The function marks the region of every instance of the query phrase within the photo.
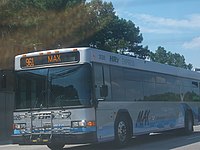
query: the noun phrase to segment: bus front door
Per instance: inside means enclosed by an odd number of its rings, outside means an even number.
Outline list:
[[[96,109],[96,113],[97,131],[97,137],[99,142],[114,140],[114,123],[113,108],[111,96],[111,89],[110,74],[110,70],[108,65],[98,64],[94,64],[94,72],[95,78],[94,76],[95,82],[95,90],[96,98],[98,102],[98,105]]]

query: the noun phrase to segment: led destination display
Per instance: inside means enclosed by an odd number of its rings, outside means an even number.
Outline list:
[[[51,64],[64,63],[70,63],[79,62],[80,58],[80,55],[78,51],[74,52],[61,53],[57,53],[46,55],[42,55],[27,57],[26,56],[22,57],[20,61],[22,69],[23,68],[27,68],[34,67],[38,66]]]

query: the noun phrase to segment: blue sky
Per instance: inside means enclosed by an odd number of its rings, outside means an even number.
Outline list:
[[[144,39],[142,43],[144,46],[148,45],[150,50],[155,51],[159,46],[163,46],[166,50],[174,53],[178,53],[185,56],[186,63],[192,63],[194,68],[200,67],[200,0],[139,0],[103,0],[108,2],[112,2],[115,9],[117,15],[121,18],[133,21],[135,25],[139,27]]]

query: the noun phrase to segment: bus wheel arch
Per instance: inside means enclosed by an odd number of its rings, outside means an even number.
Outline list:
[[[126,110],[119,110],[116,117],[114,125],[115,143],[116,141],[117,146],[124,146],[128,144],[133,134],[133,127],[132,120],[128,111]]]

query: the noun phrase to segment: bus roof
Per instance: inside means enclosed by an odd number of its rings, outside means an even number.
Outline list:
[[[52,56],[66,53],[71,52],[79,52],[80,54],[80,60],[75,62],[73,61],[72,63],[82,64],[88,62],[88,63],[95,62],[112,65],[130,68],[134,68],[135,69],[148,71],[160,73],[189,78],[200,80],[200,73],[198,72],[188,70],[181,68],[168,65],[140,59],[134,57],[122,55],[120,54],[109,52],[96,49],[87,47],[83,47],[79,48],[66,48],[54,50],[39,51],[25,54],[19,55],[15,57],[15,70],[23,70],[28,68],[22,68],[20,64],[22,58],[28,58],[36,56]],[[45,67],[54,65],[65,65],[69,63],[64,62],[63,64],[61,63],[46,64]],[[40,68],[45,66],[39,65],[41,66],[37,66],[37,68]],[[30,68],[27,69],[33,69],[34,67]]]

